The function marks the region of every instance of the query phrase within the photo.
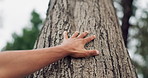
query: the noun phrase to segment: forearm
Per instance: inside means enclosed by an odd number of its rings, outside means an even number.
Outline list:
[[[89,32],[85,32],[79,35],[78,36],[78,32],[75,32],[69,39],[67,33],[68,32],[64,32],[64,39],[60,46],[53,47],[44,49],[32,50],[17,51],[5,52],[0,53],[0,78],[21,78],[38,70],[64,57],[68,55],[77,58],[91,56],[97,55],[99,52],[96,50],[86,50],[84,47],[85,44],[89,42],[95,38],[97,37],[93,36],[92,36],[84,38],[88,33]]]
[[[12,77],[16,78],[16,77],[18,78],[32,73],[42,68],[43,67],[47,66],[47,65],[52,63],[68,55],[68,53],[62,48],[64,47],[58,46],[54,47],[44,49],[32,50],[17,51],[9,52],[4,52],[0,54],[0,73],[1,73],[0,75],[9,76],[12,78]],[[4,59],[6,60],[3,60]]]

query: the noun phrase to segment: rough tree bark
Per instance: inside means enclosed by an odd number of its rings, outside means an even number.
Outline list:
[[[125,47],[121,33],[121,29],[118,23],[114,8],[112,2],[112,0],[50,0],[49,7],[47,14],[47,17],[44,25],[41,31],[41,33],[36,43],[35,48],[43,48],[48,47],[55,46],[61,43],[63,38],[62,35],[63,31],[68,31],[70,36],[74,31],[79,31],[81,32],[85,31],[89,31],[91,36],[92,34],[98,36],[95,40],[85,46],[88,49],[97,49],[101,52],[99,56],[89,57],[80,59],[76,59],[69,57],[64,58],[40,70],[33,74],[28,76],[28,78],[136,78],[137,76],[134,67],[131,62],[131,60],[128,53],[126,48]]]

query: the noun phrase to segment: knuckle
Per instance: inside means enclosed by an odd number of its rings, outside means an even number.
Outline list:
[[[87,43],[87,40],[85,39],[81,42],[86,43]]]
[[[94,39],[93,35],[91,38],[90,36],[90,40],[93,40]]]
[[[89,33],[85,32],[84,35],[85,33],[85,35]]]
[[[83,35],[84,36],[88,33],[85,32],[81,34]]]
[[[89,40],[93,40],[93,37],[92,37],[90,38],[89,39]]]
[[[85,33],[83,33],[82,36],[85,36]]]
[[[84,53],[84,56],[87,57],[89,56],[89,53]]]

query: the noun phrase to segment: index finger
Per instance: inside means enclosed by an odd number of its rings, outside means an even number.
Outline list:
[[[87,43],[95,39],[97,37],[94,35],[86,38],[84,38],[85,43]]]
[[[66,31],[64,31],[63,36],[64,34],[64,39],[68,39],[68,36]]]

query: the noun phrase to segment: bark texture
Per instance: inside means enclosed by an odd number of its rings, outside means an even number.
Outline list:
[[[68,31],[69,33],[69,37],[75,31],[81,31],[79,32],[88,31],[91,33],[88,35],[96,35],[97,38],[93,41],[85,46],[88,49],[97,49],[101,52],[99,56],[89,57],[88,58],[76,59],[69,57],[64,58],[46,67],[27,77],[28,78],[137,78],[136,73],[126,48],[125,47],[122,36],[121,29],[118,23],[114,8],[111,0],[50,0],[49,7],[47,14],[47,17],[44,25],[41,31],[41,33],[36,43],[35,48],[42,48],[54,46],[59,45],[62,41],[63,37],[62,36],[63,31]]]

